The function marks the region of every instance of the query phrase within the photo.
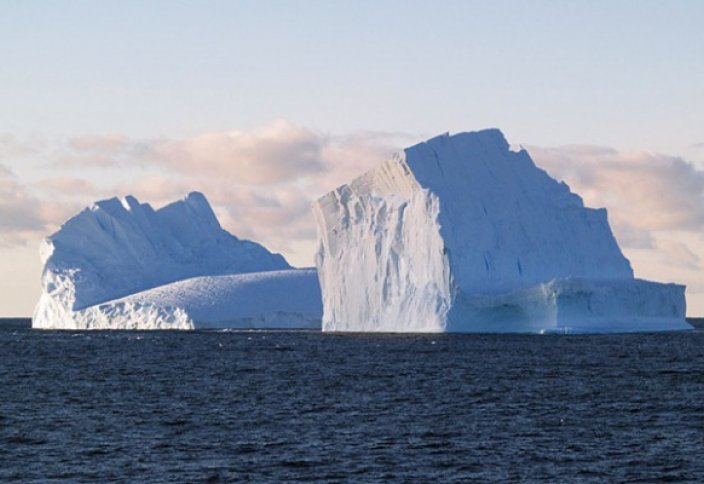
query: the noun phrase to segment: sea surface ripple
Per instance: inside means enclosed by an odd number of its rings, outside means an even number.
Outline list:
[[[336,335],[309,332],[47,332],[18,328],[0,328],[0,481],[91,481],[214,482],[239,480],[372,481],[532,480],[601,482],[704,481],[704,331],[670,334],[566,336],[486,335]]]

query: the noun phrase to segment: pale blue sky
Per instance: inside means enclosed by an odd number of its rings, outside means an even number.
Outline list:
[[[0,130],[69,134],[118,132],[141,137],[188,134],[201,131],[254,127],[280,117],[322,131],[387,130],[426,134],[498,126],[518,141],[547,145],[578,142],[673,152],[704,140],[704,1],[389,1],[52,1],[2,0],[0,11]]]
[[[526,144],[537,162],[566,181],[593,206],[607,206],[615,234],[640,277],[686,283],[690,315],[704,315],[704,0],[464,1],[360,0],[351,1],[0,0],[0,316],[30,315],[39,293],[38,242],[68,217],[97,198],[132,193],[158,206],[195,188],[208,194],[226,228],[283,253],[295,265],[311,265],[316,233],[309,211],[310,199],[372,166],[395,149],[436,134],[499,127],[512,143]],[[280,183],[281,174],[295,172],[310,147],[324,169]],[[250,166],[267,167],[270,181],[244,173]]]

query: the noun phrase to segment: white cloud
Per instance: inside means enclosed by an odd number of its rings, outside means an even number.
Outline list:
[[[146,157],[150,161],[187,176],[208,179],[227,179],[229,183],[267,185],[285,182],[323,171],[326,167],[321,156],[321,150],[326,141],[325,137],[304,128],[282,121],[267,126],[250,131],[238,131],[205,133],[182,140],[162,140],[151,143],[148,147]]]
[[[61,168],[77,168],[94,167],[102,169],[113,167],[120,168],[127,166],[139,166],[147,148],[144,141],[131,139],[125,135],[117,134],[98,135],[90,134],[67,139],[63,144],[55,147],[56,152],[51,155],[54,166]]]
[[[31,187],[45,202],[42,211],[52,230],[71,215],[98,199],[131,194],[158,207],[182,197],[191,190],[202,191],[211,201],[224,227],[239,237],[250,238],[294,258],[300,264],[312,264],[312,249],[303,254],[300,247],[312,247],[316,236],[314,220],[311,215],[311,205],[314,199],[373,167],[396,151],[399,142],[408,143],[410,137],[401,133],[361,132],[343,136],[335,136],[310,130],[285,121],[278,121],[260,128],[251,130],[203,133],[183,139],[138,140],[119,135],[89,135],[68,139],[48,148],[43,154],[51,163],[50,176]]]
[[[680,268],[698,271],[702,270],[701,264],[701,257],[693,252],[686,244],[681,241],[664,239],[658,243],[658,248],[661,252],[667,263],[672,264]]]
[[[50,193],[55,196],[74,196],[89,197],[97,194],[98,190],[92,182],[81,177],[59,176],[43,180],[36,184],[36,188],[45,192]]]
[[[129,144],[129,139],[124,135],[116,134],[110,135],[87,135],[71,138],[67,142],[68,146],[76,152],[86,154],[93,153],[101,155],[108,155],[121,152],[125,146]]]
[[[556,148],[544,148],[532,147],[528,150],[538,165],[544,168],[553,176],[567,182],[574,191],[581,195],[588,207],[608,207],[610,220],[619,239],[624,246],[651,246],[650,234],[654,231],[681,230],[701,232],[704,227],[704,172],[691,163],[681,158],[658,154],[642,152],[621,153],[609,148],[581,146],[569,146]]]
[[[692,163],[681,158],[659,154],[639,152],[621,153],[610,148],[583,146],[569,146],[556,148],[530,148],[529,151],[538,165],[544,168],[553,176],[563,180],[577,193],[581,195],[588,206],[608,208],[609,220],[624,253],[631,261],[638,277],[665,282],[674,281],[687,284],[688,314],[701,315],[704,310],[704,298],[702,294],[702,257],[704,253],[704,171]]]
[[[44,150],[46,146],[46,142],[41,136],[35,135],[20,137],[12,133],[4,132],[0,132],[0,162],[9,162],[13,160],[26,158],[37,154]]]
[[[6,247],[24,244],[45,229],[46,225],[39,202],[29,194],[24,186],[20,184],[10,169],[4,165],[0,165],[0,246]]]
[[[254,239],[285,253],[292,247],[314,242],[315,228],[309,207],[315,198],[366,171],[390,156],[399,146],[412,144],[416,137],[399,133],[361,132],[336,137],[283,121],[278,121],[258,129],[203,133],[183,139],[138,140],[121,135],[88,135],[67,140],[58,148],[46,149],[45,153],[54,153],[61,173],[36,185],[36,191],[50,201],[39,212],[52,227],[63,221],[59,219],[97,199],[130,193],[157,207],[181,197],[191,190],[200,190],[208,196],[226,228],[239,236]],[[567,182],[591,206],[607,206],[614,231],[623,248],[652,250],[685,264],[687,250],[696,256],[699,249],[689,241],[677,250],[675,245],[663,244],[658,234],[679,229],[699,234],[704,228],[704,172],[682,158],[643,152],[621,153],[609,147],[574,145],[555,148],[529,147],[530,156],[552,175]],[[84,171],[87,165],[99,168],[102,180],[96,185],[95,171]]]

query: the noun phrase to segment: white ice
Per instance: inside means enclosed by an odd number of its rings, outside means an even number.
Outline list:
[[[281,327],[320,327],[320,295],[315,270],[293,270],[281,255],[272,253],[257,243],[239,239],[222,229],[205,197],[195,191],[182,200],[156,210],[130,196],[100,201],[72,218],[42,243],[41,251],[44,267],[42,278],[43,291],[33,317],[33,327],[47,329],[161,329]]]
[[[623,256],[609,226],[605,209],[585,208],[580,197],[536,167],[526,150],[512,151],[500,131],[492,130],[439,136],[409,148],[377,168],[320,198],[314,206],[320,241],[316,259],[323,296],[323,331],[441,332],[623,332],[691,329],[685,320],[684,286],[635,280],[629,261]]]

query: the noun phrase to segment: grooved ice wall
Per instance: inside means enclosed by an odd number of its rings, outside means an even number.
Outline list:
[[[622,254],[609,227],[606,210],[586,208],[578,195],[537,167],[525,150],[512,151],[500,130],[490,130],[439,136],[409,148],[372,171],[320,198],[314,205],[320,240],[317,261],[323,296],[323,330],[337,331],[547,331],[559,328],[583,331],[600,330],[636,330],[661,325],[666,329],[684,329],[684,287],[642,283],[636,297],[653,297],[653,293],[666,294],[667,304],[660,308],[635,303],[633,315],[610,327],[608,318],[623,312],[615,308],[622,293],[631,295],[635,278],[629,262]],[[613,292],[610,304],[598,303],[598,313],[590,313],[588,304],[581,315],[566,311],[564,303],[575,286],[564,281],[589,281],[579,286],[587,300],[603,298],[603,283]]]

